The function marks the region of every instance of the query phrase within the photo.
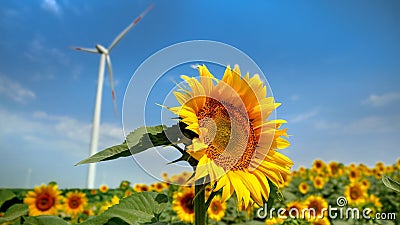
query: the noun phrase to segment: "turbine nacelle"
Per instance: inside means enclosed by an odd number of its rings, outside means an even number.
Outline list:
[[[97,45],[95,46],[99,53],[108,55],[109,53],[109,51],[103,46],[99,44],[95,44]]]

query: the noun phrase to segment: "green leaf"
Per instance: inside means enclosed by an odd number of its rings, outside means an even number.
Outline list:
[[[93,155],[88,158],[83,160],[75,165],[94,163],[102,161],[112,160],[117,158],[130,156],[138,153],[153,147],[160,146],[164,146],[178,143],[178,141],[182,135],[180,135],[179,126],[177,125],[167,128],[163,125],[151,127],[139,127],[134,131],[127,135],[126,140],[122,144],[111,147],[101,151]]]
[[[76,164],[77,165],[92,163],[96,163],[97,162],[111,160],[116,158],[130,156],[131,154],[128,147],[126,143],[124,142],[124,143],[119,145],[108,148],[91,156],[88,158],[83,160]]]
[[[45,215],[47,216],[26,217],[24,217],[25,221],[24,221],[23,225],[61,225],[69,225],[69,223],[62,219],[62,218],[54,216],[49,216]]]
[[[385,186],[397,192],[400,192],[400,183],[385,175],[382,175],[382,180]]]
[[[16,219],[27,214],[28,212],[28,206],[24,204],[15,204],[8,208],[3,217],[0,217],[0,223],[11,221]]]
[[[278,187],[277,187],[268,179],[269,184],[270,188],[270,193],[268,201],[271,199],[269,198],[278,199],[276,200],[281,201],[285,198],[284,197],[281,192],[280,192]]]
[[[296,200],[299,198],[294,194],[292,194],[294,193],[285,189],[283,189],[282,192],[282,194],[284,198],[287,202],[291,202]]]
[[[0,207],[7,201],[12,199],[17,196],[12,192],[12,191],[4,189],[0,190]]]
[[[107,223],[112,224],[118,221],[124,221],[125,223],[132,224],[153,223],[157,220],[155,216],[163,211],[166,205],[164,198],[168,198],[162,194],[158,194],[154,192],[142,192],[140,193],[135,193],[127,197],[120,200],[119,204],[115,205],[111,207],[101,215],[91,218],[80,224],[85,225],[92,225],[105,224]],[[156,200],[162,200],[160,203]]]

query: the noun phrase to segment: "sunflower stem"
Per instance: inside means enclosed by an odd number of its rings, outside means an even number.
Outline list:
[[[206,212],[205,193],[205,185],[203,179],[198,179],[195,184],[195,196],[198,196],[194,198],[194,212],[195,217],[194,224],[197,225],[206,225]]]
[[[217,192],[211,192],[210,196],[209,197],[206,202],[206,210],[207,210],[211,203],[213,198],[217,195]]]

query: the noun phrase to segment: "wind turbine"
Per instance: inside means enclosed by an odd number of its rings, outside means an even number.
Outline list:
[[[106,48],[100,44],[96,44],[95,48],[83,48],[77,47],[73,49],[77,50],[92,53],[96,53],[101,55],[100,60],[98,76],[98,83],[96,97],[94,112],[90,146],[90,155],[97,153],[99,133],[100,117],[101,109],[102,89],[103,85],[105,64],[107,64],[109,79],[110,77],[110,82],[112,98],[114,105],[114,110],[117,116],[118,115],[116,99],[114,88],[112,69],[110,57],[110,52],[119,42],[126,34],[130,30],[153,8],[154,4],[152,4],[143,12],[127,27],[116,37],[108,48]],[[88,168],[87,185],[87,189],[93,189],[94,187],[96,168],[94,163],[90,163]]]

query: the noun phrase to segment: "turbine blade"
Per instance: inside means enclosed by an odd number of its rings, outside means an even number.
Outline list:
[[[93,48],[88,48],[74,47],[70,47],[75,50],[87,52],[92,53],[99,53],[97,49]]]
[[[112,67],[111,60],[109,55],[107,55],[106,58],[107,65],[109,78],[110,79],[110,83],[112,98],[114,106],[114,111],[117,118],[118,116],[118,111],[116,99],[114,85],[113,78]]]
[[[127,27],[116,37],[109,47],[108,50],[111,51],[111,49],[115,47],[121,39],[125,36],[127,32],[139,22],[154,6],[154,3],[153,3],[143,12]]]

